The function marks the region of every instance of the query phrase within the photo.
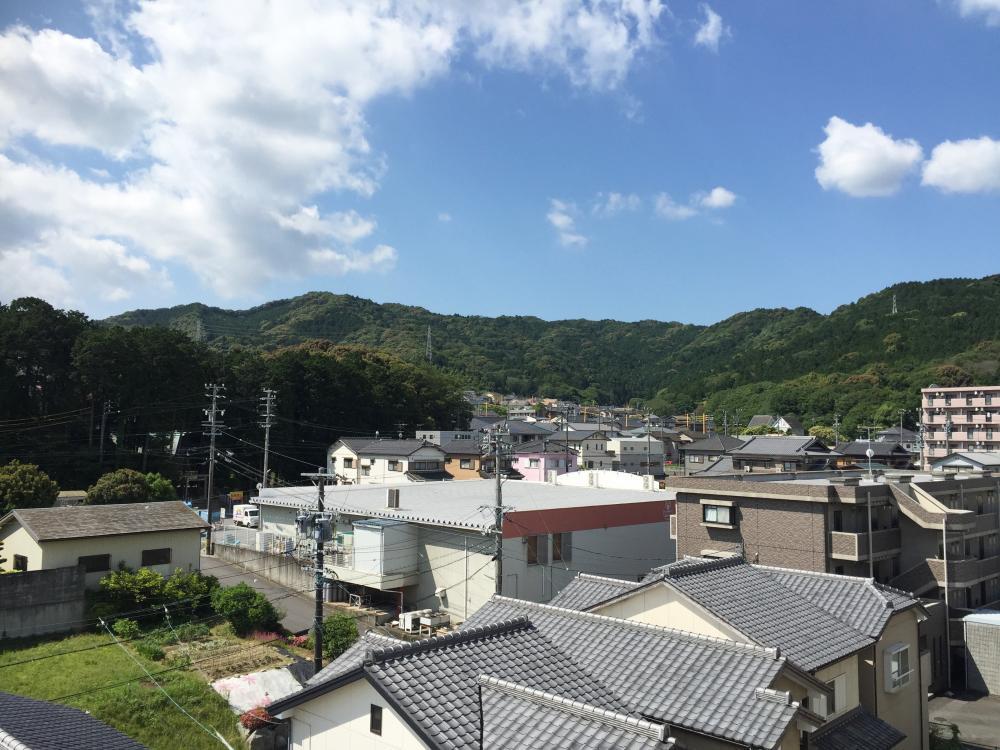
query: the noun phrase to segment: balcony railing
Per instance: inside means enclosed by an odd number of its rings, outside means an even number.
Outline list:
[[[830,555],[836,559],[863,560],[869,558],[869,545],[876,555],[898,549],[901,545],[899,528],[894,529],[874,530],[871,535],[871,546],[869,542],[869,536],[867,532],[840,532],[834,531],[830,533]]]
[[[944,585],[946,580],[949,586],[956,586],[968,584],[1000,573],[1000,556],[993,556],[985,559],[977,559],[973,558],[957,560],[949,560],[947,564],[947,579],[945,575],[945,561],[940,559],[928,559],[927,563],[931,574],[940,585]]]

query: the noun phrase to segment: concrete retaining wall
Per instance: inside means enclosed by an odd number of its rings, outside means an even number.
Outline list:
[[[81,627],[85,612],[85,575],[83,566],[67,567],[0,575],[0,639],[27,637],[49,633],[70,631]]]
[[[306,563],[291,556],[277,555],[270,555],[251,549],[220,544],[217,541],[214,545],[214,555],[220,559],[237,564],[249,572],[258,573],[263,577],[293,590],[302,591],[312,588],[315,584],[314,575],[301,569]]]

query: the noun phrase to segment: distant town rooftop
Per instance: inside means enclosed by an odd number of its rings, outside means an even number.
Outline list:
[[[392,486],[399,494],[399,508],[387,508],[387,487],[372,485],[343,485],[326,487],[324,508],[352,515],[380,517],[478,530],[488,529],[493,522],[492,506],[495,495],[495,484],[492,479],[431,483]],[[673,494],[660,491],[628,490],[554,485],[542,482],[515,481],[503,483],[503,505],[512,511],[532,511],[666,501],[674,498]],[[264,505],[300,508],[315,508],[318,490],[312,486],[299,487],[265,488],[251,501]]]

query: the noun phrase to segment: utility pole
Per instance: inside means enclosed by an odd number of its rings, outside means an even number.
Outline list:
[[[202,433],[210,437],[208,474],[206,484],[206,519],[209,524],[207,551],[212,552],[211,500],[214,487],[214,473],[216,458],[216,438],[224,427],[220,420],[225,411],[218,408],[218,403],[221,396],[221,391],[225,388],[224,384],[213,384],[206,384],[206,389],[211,391],[205,395],[212,399],[209,409],[203,410],[208,418],[202,423],[207,432]]]
[[[107,418],[110,412],[111,407],[111,403],[108,399],[104,401],[102,415],[100,433],[99,458],[99,467],[103,467],[105,440],[105,434]]]
[[[840,435],[839,431],[840,427],[840,419],[839,414],[835,414],[834,417],[833,426],[835,433],[835,439],[834,448],[835,450],[840,441],[839,439]]]
[[[274,414],[273,410],[274,406],[274,402],[277,391],[266,387],[263,391],[264,395],[261,399],[264,411],[262,415],[263,421],[261,424],[265,432],[263,462],[262,487],[266,488],[268,484],[269,445],[270,429],[273,423]]]
[[[565,473],[569,474],[570,468],[570,448],[568,440],[569,432],[569,408],[568,405],[564,408],[564,437],[565,459]]]
[[[651,460],[651,436],[648,412],[646,412],[645,416],[647,440],[646,471],[646,475],[650,476]]]
[[[324,515],[325,487],[326,481],[329,476],[323,469],[316,472],[303,473],[302,476],[313,480],[317,485],[318,490],[317,503],[317,513],[313,515],[313,521],[312,526],[315,543],[314,570],[315,592],[315,604],[313,633],[314,647],[314,675],[322,669],[323,625],[323,606],[324,564],[324,545],[329,536],[329,520]]]
[[[510,434],[504,423],[499,423],[489,431],[484,445],[484,449],[490,450],[494,455],[495,495],[493,508],[494,516],[494,522],[491,531],[495,540],[494,558],[496,563],[495,572],[495,594],[502,595],[503,573],[502,561],[503,527],[504,507],[502,503],[502,480],[500,471],[501,461],[506,451]]]
[[[899,441],[901,444],[903,437],[903,421],[906,411],[907,410],[903,409],[898,410],[899,416]]]

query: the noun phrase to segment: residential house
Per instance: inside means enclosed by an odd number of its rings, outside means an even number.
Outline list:
[[[495,483],[489,480],[386,486],[327,487],[324,508],[336,516],[333,537],[326,545],[327,576],[338,582],[338,592],[348,591],[394,607],[410,609],[438,608],[462,622],[494,593],[498,562],[494,559],[495,539],[489,532],[494,523]],[[504,594],[546,602],[579,571],[603,574],[614,572],[640,577],[648,566],[644,559],[673,560],[673,545],[668,532],[668,518],[674,509],[671,495],[660,492],[563,486],[534,482],[508,482],[503,485],[502,572]],[[312,487],[264,488],[254,500],[260,507],[260,534],[271,544],[284,539],[283,550],[300,550],[311,559],[312,543],[298,533],[295,520],[300,511],[316,508],[316,489]],[[394,522],[390,527],[373,527],[372,520]]]
[[[483,465],[482,446],[481,441],[470,439],[456,439],[443,442],[439,446],[446,456],[445,461],[445,470],[453,479],[466,480],[482,478],[482,472],[486,469]]]
[[[17,509],[0,518],[0,541],[4,546],[3,571],[36,571],[80,565],[85,567],[87,588],[96,588],[101,578],[122,565],[133,569],[148,568],[167,576],[176,569],[187,571],[200,571],[201,532],[209,527],[199,516],[181,501]]]
[[[624,472],[658,476],[663,475],[665,459],[663,441],[652,439],[651,435],[646,437],[619,437],[611,438],[608,442],[608,450],[617,457],[618,464],[617,469]]]
[[[870,459],[871,463],[882,468],[907,469],[912,467],[913,456],[904,446],[897,442],[884,442],[859,440],[837,444],[835,451],[839,454],[834,460],[834,466],[838,468],[847,468],[854,467],[865,468],[869,463],[868,451],[872,452]]]
[[[919,456],[919,436],[917,432],[908,429],[904,427],[895,426],[877,432],[875,440],[879,442],[899,443],[911,453]]]
[[[470,423],[470,428],[475,431],[484,431],[492,429],[498,424],[502,424],[504,428],[509,434],[509,438],[512,443],[526,442],[550,436],[552,431],[535,423],[522,420],[512,420],[497,418],[484,418],[474,417]]]
[[[467,441],[478,440],[480,437],[480,433],[471,429],[461,430],[427,430],[421,429],[414,433],[414,438],[418,440],[422,440],[439,446],[452,441]]]
[[[921,661],[919,627],[928,614],[912,595],[864,579],[748,564],[741,556],[722,559],[686,558],[651,573],[641,584],[582,576],[561,591],[551,604],[655,626],[672,626],[707,637],[774,648],[828,691],[789,685],[793,698],[825,720],[817,729],[803,728],[802,747],[899,748],[922,750],[928,746],[926,658]],[[861,745],[849,738],[865,738]]]
[[[71,748],[75,750],[148,750],[145,746],[96,719],[88,712],[62,704],[39,700],[0,691],[0,749],[5,750],[48,750],[58,748]]]
[[[813,437],[767,436],[749,436],[742,445],[729,451],[733,464],[733,469],[738,472],[769,471],[780,472],[813,471],[825,469],[831,460],[838,456],[818,439]]]
[[[527,481],[546,481],[553,473],[556,475],[577,470],[577,454],[567,444],[554,440],[538,440],[515,445],[512,451],[512,467]]]
[[[931,461],[930,470],[935,473],[942,473],[953,470],[958,471],[1000,472],[1000,452],[993,453],[961,451]]]
[[[716,433],[702,439],[679,445],[679,451],[683,457],[685,468],[690,472],[699,471],[714,463],[728,452],[740,447],[746,442],[746,438],[733,437]]]
[[[921,462],[922,468],[927,469],[935,459],[947,456],[954,452],[1000,452],[1000,386],[939,387],[934,385],[921,390],[921,428],[924,434]]]
[[[606,432],[595,430],[577,430],[554,434],[576,452],[578,457],[578,465],[579,469],[618,470],[618,464],[615,456],[608,448],[609,438]]]
[[[818,572],[863,576],[937,602],[940,618],[928,632],[934,685],[962,684],[964,648],[960,618],[972,610],[1000,604],[1000,479],[988,474],[837,476],[833,472],[819,476],[749,474],[722,478],[668,477],[665,488],[676,493],[677,516],[672,529],[677,538],[677,555],[724,556],[742,552],[757,563]],[[952,619],[945,621],[945,609]]]
[[[454,478],[445,471],[446,453],[438,446],[423,440],[412,439],[342,438],[328,449],[327,472],[336,477],[339,484],[403,484],[415,482],[449,480]]]
[[[805,432],[801,423],[795,415],[777,415],[759,414],[754,416],[748,421],[747,428],[749,429],[757,427],[769,427],[776,430],[785,435],[798,436],[804,436]]]

